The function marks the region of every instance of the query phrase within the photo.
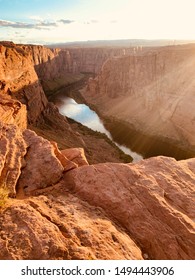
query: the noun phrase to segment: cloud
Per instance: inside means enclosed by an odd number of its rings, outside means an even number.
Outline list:
[[[37,23],[36,26],[41,27],[57,27],[57,23],[55,22],[39,22],[41,23]]]
[[[13,22],[4,20],[0,20],[0,25],[1,27],[5,27],[20,28],[33,28],[34,26],[34,24],[31,24],[19,22]]]
[[[62,23],[65,24],[69,24],[74,22],[74,20],[60,19],[62,20],[57,21]]]
[[[49,22],[43,21],[36,23],[32,23],[16,22],[8,21],[4,20],[0,20],[0,27],[8,27],[22,29],[47,29],[47,27],[55,27],[58,25],[54,22]]]

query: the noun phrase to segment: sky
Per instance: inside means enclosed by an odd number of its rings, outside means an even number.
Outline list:
[[[194,17],[195,0],[68,0],[0,0],[0,41],[5,40],[10,40],[16,43],[38,43],[42,44],[62,42],[84,41],[91,40],[133,39],[168,39],[175,40],[180,39],[195,40],[195,15]]]

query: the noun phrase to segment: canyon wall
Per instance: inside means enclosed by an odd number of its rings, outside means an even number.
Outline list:
[[[58,48],[54,49],[50,49],[45,47],[39,46],[29,46],[25,48],[32,53],[33,62],[36,67],[38,74],[38,76],[42,79],[50,80],[68,73],[78,73],[82,72],[91,73],[99,73],[103,64],[108,58],[112,57],[123,56],[133,52],[132,48],[127,49],[117,48],[72,48],[60,49]],[[44,65],[47,63],[48,66]]]
[[[5,93],[13,96],[28,106],[28,118],[30,123],[35,122],[41,113],[45,109],[48,104],[44,92],[48,90],[56,90],[60,87],[76,81],[83,77],[81,73],[98,73],[106,59],[110,57],[124,55],[125,51],[122,49],[105,49],[101,48],[83,49],[50,49],[43,46],[27,45],[17,45],[11,42],[0,42],[0,87],[1,93]]]
[[[32,64],[34,64],[36,72],[41,82],[43,87],[46,92],[53,91],[57,90],[60,86],[65,86],[74,82],[82,78],[82,73],[84,74],[88,73],[95,74],[99,73],[103,64],[108,58],[112,57],[125,56],[133,52],[133,48],[125,48],[127,49],[119,48],[68,48],[64,49],[56,48],[48,48],[41,46],[25,46],[23,45],[21,46],[26,52],[31,54]]]
[[[77,68],[73,69],[76,62],[70,54],[68,50],[53,49],[53,50],[41,46],[27,45],[17,45],[11,42],[0,42],[0,92],[2,104],[9,106],[9,102],[14,103],[13,112],[2,110],[2,119],[9,118],[10,123],[16,120],[15,115],[20,123],[20,117],[16,113],[20,106],[27,108],[27,113],[28,125],[31,129],[36,131],[40,135],[45,137],[50,140],[58,142],[61,149],[79,147],[84,148],[91,163],[95,163],[105,161],[115,161],[120,162],[129,161],[132,159],[122,154],[121,151],[112,145],[101,135],[95,135],[88,129],[78,124],[70,124],[64,116],[60,115],[56,106],[48,101],[45,95],[45,87],[55,85],[57,89],[61,86],[81,78],[82,76]],[[6,101],[7,97],[11,97],[16,101]],[[17,103],[18,99],[21,103]],[[99,149],[97,152],[97,145]],[[9,113],[11,115],[5,115]]]
[[[123,121],[131,125],[137,130],[149,135],[159,136],[169,141],[171,141],[188,149],[195,151],[195,113],[193,106],[195,99],[195,74],[194,70],[195,64],[195,45],[190,45],[176,46],[151,49],[147,49],[147,52],[140,52],[133,55],[108,59],[104,64],[100,73],[95,79],[90,79],[86,90],[83,95],[89,103],[94,104],[99,111],[104,115]]]
[[[2,43],[0,46],[0,94],[7,94],[17,99],[27,106],[28,112],[28,119],[30,123],[35,122],[41,113],[47,106],[47,100],[41,85],[38,77],[34,69],[34,66],[31,62],[31,55],[27,52],[21,47],[13,44],[14,43]]]

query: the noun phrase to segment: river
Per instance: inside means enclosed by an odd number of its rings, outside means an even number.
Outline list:
[[[119,121],[111,119],[106,119],[105,118],[103,122],[100,117],[92,110],[85,104],[78,104],[75,100],[71,98],[66,96],[66,92],[71,92],[72,88],[71,86],[69,90],[61,90],[50,98],[50,102],[51,101],[56,104],[61,114],[70,118],[88,127],[93,130],[106,134],[109,139],[125,153],[129,155],[133,158],[133,162],[137,162],[144,158],[147,158],[161,155],[166,156],[173,157],[178,160],[186,159],[195,156],[195,153],[191,151],[181,149],[178,145],[171,143],[167,138],[167,141],[159,137],[155,136],[149,136],[137,131],[133,128],[131,129],[129,125]],[[79,84],[77,90],[81,85]]]
[[[128,146],[122,145],[115,141],[114,140],[111,134],[105,127],[102,121],[95,111],[91,110],[87,105],[83,104],[79,104],[73,99],[72,98],[61,95],[57,95],[52,100],[56,105],[58,107],[59,111],[62,115],[66,116],[82,124],[95,131],[97,131],[106,134],[109,139],[119,148],[125,153],[129,155],[133,158],[133,162],[137,162],[143,158],[142,155],[132,151]]]

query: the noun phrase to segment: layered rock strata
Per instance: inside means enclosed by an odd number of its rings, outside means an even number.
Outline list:
[[[71,169],[77,167],[77,165],[69,160],[58,150],[58,154],[56,156],[56,148],[49,141],[38,136],[32,131],[26,129],[22,131],[18,129],[15,125],[8,125],[1,123],[0,130],[1,139],[0,140],[1,161],[0,178],[0,185],[7,187],[10,197],[15,197],[16,195],[17,188],[20,189],[26,193],[30,193],[34,190],[47,187],[58,182],[62,178],[63,172]]]

